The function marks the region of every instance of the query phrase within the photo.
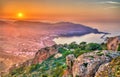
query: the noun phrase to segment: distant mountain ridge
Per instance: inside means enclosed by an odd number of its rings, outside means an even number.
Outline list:
[[[19,25],[23,26],[21,25],[26,26],[31,26],[35,28],[43,29],[45,32],[47,29],[48,32],[52,32],[51,31],[56,33],[57,35],[64,36],[78,36],[90,33],[103,33],[103,34],[107,32],[101,32],[97,29],[86,26],[87,25],[78,24],[70,22],[58,22],[54,23],[44,22],[28,21],[15,21],[14,23],[18,25]]]
[[[0,25],[3,24],[7,24],[7,22],[2,20],[0,20]]]

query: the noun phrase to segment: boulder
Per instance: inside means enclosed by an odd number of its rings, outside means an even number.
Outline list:
[[[56,53],[58,54],[55,54],[54,58],[58,58],[63,56],[62,55],[61,53]]]
[[[72,54],[68,54],[70,55],[66,56],[66,61],[67,69],[64,71],[64,75],[61,77],[68,77],[72,76],[72,67],[75,60],[75,56]]]
[[[99,68],[95,75],[95,77],[120,77],[120,56],[118,57],[117,57],[110,62],[108,63],[102,64]]]
[[[103,50],[105,51],[97,51],[86,53],[82,55],[79,56],[75,61],[72,68],[72,73],[73,77],[94,77],[95,75],[95,74],[99,68],[102,64],[110,62],[112,59],[118,57],[116,56],[120,56],[120,52],[115,52],[107,51]]]
[[[120,36],[115,36],[117,37],[111,37],[107,38],[107,48],[108,50],[117,51],[120,43]]]

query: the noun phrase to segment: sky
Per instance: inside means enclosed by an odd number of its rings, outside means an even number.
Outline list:
[[[56,21],[54,20],[63,21],[93,21],[100,22],[98,21],[109,22],[120,22],[120,4],[120,0],[0,0],[0,18],[13,19],[20,19],[17,16],[18,13],[20,12],[24,14],[24,19],[28,19],[43,20],[51,20]]]

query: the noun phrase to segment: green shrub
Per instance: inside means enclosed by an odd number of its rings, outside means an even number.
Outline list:
[[[78,46],[80,45],[76,44],[76,42],[73,42],[69,44],[69,49],[75,49],[80,47]]]
[[[86,50],[102,50],[102,48],[100,44],[94,43],[90,43],[86,46]]]
[[[107,50],[107,44],[105,43],[101,43],[102,50]]]
[[[120,50],[120,45],[119,43],[118,50],[119,52]]]
[[[85,49],[87,45],[87,43],[85,42],[81,42],[79,45],[79,46],[81,50],[85,50]]]

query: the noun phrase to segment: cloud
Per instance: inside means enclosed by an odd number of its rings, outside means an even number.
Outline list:
[[[106,3],[113,4],[120,4],[119,2],[110,1],[106,1]]]
[[[103,1],[98,3],[103,4],[118,4],[116,5],[120,4],[120,2],[110,1]]]
[[[104,9],[115,9],[120,8],[120,2],[114,1],[101,1],[96,3],[98,4],[105,7]]]

